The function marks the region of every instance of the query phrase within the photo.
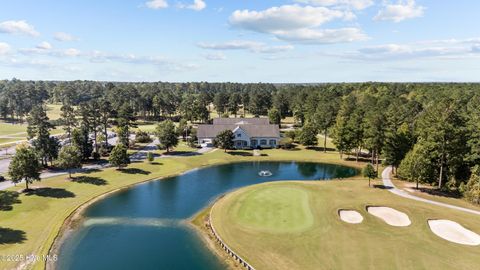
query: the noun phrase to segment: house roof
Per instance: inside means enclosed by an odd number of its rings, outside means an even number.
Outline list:
[[[273,137],[275,138],[280,137],[280,133],[278,125],[273,125],[268,123],[268,119],[264,118],[250,118],[246,119],[238,118],[227,118],[229,119],[233,119],[237,121],[227,120],[232,122],[232,124],[215,124],[216,122],[214,118],[214,124],[210,125],[199,125],[197,132],[197,137],[202,138],[212,138],[217,136],[221,132],[228,129],[234,131],[238,126],[250,137]],[[263,119],[267,119],[266,125]],[[250,123],[262,123],[260,124],[248,124]],[[261,119],[263,120],[252,120],[253,119]],[[218,123],[223,121],[217,121]],[[220,118],[223,119],[228,119],[226,118]]]
[[[213,119],[213,125],[269,125],[270,123],[268,118],[217,118]]]

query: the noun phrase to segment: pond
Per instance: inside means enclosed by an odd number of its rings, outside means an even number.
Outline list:
[[[356,169],[337,165],[299,162],[245,162],[209,167],[190,171],[182,175],[158,181],[152,181],[118,192],[95,203],[85,211],[85,218],[81,225],[61,245],[57,269],[204,269],[225,269],[225,265],[206,247],[196,232],[185,224],[186,220],[205,207],[220,195],[241,187],[270,181],[293,180],[324,180],[354,176],[358,173]],[[269,177],[258,175],[263,170],[271,173]]]

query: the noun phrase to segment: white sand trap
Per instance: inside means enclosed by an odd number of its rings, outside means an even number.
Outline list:
[[[355,224],[361,223],[363,221],[363,217],[362,216],[359,212],[352,210],[340,210],[339,213],[340,219],[345,222]]]
[[[392,226],[396,226],[401,227],[408,226],[412,223],[411,222],[408,216],[404,213],[389,207],[379,207],[369,206],[371,207],[367,207],[367,211],[371,214],[383,220],[388,224]]]
[[[467,245],[471,245],[473,246],[480,245],[480,235],[476,234],[476,233],[465,228],[461,225],[453,221],[447,220],[428,220],[428,224],[433,233],[442,238],[448,241],[460,244]]]

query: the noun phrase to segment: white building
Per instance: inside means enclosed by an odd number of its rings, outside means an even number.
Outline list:
[[[212,146],[215,138],[219,133],[225,130],[231,130],[234,134],[234,146],[236,149],[261,148],[273,148],[277,147],[280,137],[279,125],[270,124],[268,118],[218,118],[213,120],[213,124],[209,125],[198,125],[197,135],[199,144],[203,145]]]

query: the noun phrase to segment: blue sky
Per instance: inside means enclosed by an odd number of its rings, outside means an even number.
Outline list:
[[[78,79],[128,81],[181,81],[291,82],[414,81],[480,81],[480,21],[478,17],[480,1],[466,0],[292,0],[288,1],[218,0],[94,0],[71,1],[37,0],[1,0],[0,5],[0,79],[12,79],[74,80]]]

